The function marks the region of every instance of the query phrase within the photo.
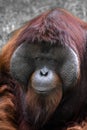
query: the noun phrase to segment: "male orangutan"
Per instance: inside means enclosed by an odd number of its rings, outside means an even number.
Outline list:
[[[87,24],[66,11],[63,9],[58,8],[51,10],[44,13],[30,21],[16,32],[12,38],[5,46],[2,50],[0,58],[0,130],[87,130],[86,122],[87,114]]]

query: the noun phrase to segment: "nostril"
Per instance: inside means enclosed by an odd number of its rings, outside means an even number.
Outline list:
[[[44,68],[40,70],[40,75],[43,76],[47,76],[49,72],[47,68]]]
[[[47,76],[48,74],[48,72],[44,72],[40,71],[40,75],[43,76]]]

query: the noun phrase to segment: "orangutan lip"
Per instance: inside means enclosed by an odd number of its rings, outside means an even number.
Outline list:
[[[36,93],[41,94],[46,94],[50,92],[45,91],[36,91]]]
[[[33,88],[35,92],[41,94],[45,94],[49,93],[55,89],[55,88],[44,89],[42,90],[39,88]]]

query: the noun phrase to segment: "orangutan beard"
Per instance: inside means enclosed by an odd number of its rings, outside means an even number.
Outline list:
[[[59,104],[62,97],[62,92],[61,88],[57,88],[53,90],[48,93],[39,93],[35,92],[32,88],[30,88],[27,93],[26,95],[27,95],[25,99],[25,116],[27,121],[33,125],[39,127],[43,126],[53,113]]]

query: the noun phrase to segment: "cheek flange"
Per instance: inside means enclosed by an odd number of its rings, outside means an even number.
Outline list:
[[[64,89],[67,89],[72,86],[73,87],[77,82],[80,76],[80,63],[78,55],[70,48],[67,50],[67,56],[65,62],[62,67],[60,73],[64,86],[65,86]]]
[[[22,45],[18,47],[14,52],[11,58],[10,65],[10,72],[13,78],[19,82],[20,83],[24,85],[25,86],[29,85],[28,84],[29,76],[31,76],[32,73],[34,68],[34,63],[32,58],[27,56],[27,55],[26,51],[25,53],[26,47],[24,51],[24,48],[22,46]]]

